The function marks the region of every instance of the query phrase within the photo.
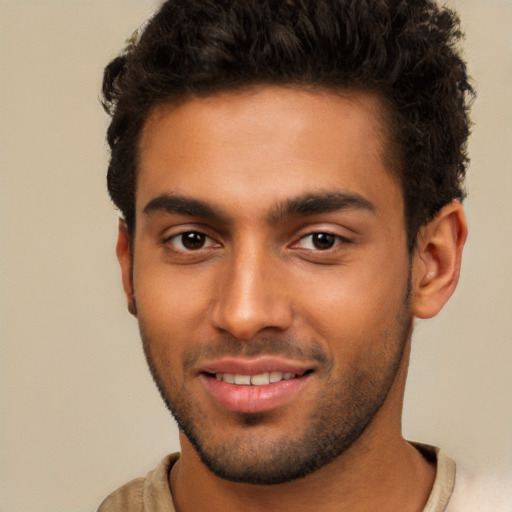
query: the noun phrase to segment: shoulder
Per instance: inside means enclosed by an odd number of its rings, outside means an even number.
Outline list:
[[[137,478],[127,483],[110,494],[100,505],[97,512],[175,512],[168,481],[168,477],[170,470],[179,457],[179,454],[171,454],[164,458],[156,468],[151,471],[144,477]]]
[[[145,478],[141,477],[127,483],[110,494],[100,505],[97,512],[144,512],[143,499],[143,490]]]
[[[443,511],[448,512],[512,512],[512,472],[484,472],[472,473],[462,466],[453,462],[444,452],[436,447],[417,443],[412,443],[424,456],[428,460],[436,462],[437,470],[435,481],[431,494],[423,512]]]

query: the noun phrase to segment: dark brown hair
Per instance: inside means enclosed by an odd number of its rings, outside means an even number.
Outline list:
[[[377,92],[384,101],[388,114],[386,118],[396,169],[403,189],[409,248],[413,249],[419,227],[431,220],[438,210],[453,199],[464,197],[463,182],[467,165],[466,143],[469,132],[468,110],[473,96],[465,65],[456,47],[461,37],[457,15],[429,0],[168,0],[140,32],[135,35],[121,54],[106,67],[103,82],[103,103],[112,118],[107,137],[111,150],[111,158],[108,173],[108,188],[112,199],[122,213],[131,233],[135,224],[135,198],[138,140],[147,115],[156,105],[190,96],[202,96],[264,84],[318,87],[336,91],[350,88]]]

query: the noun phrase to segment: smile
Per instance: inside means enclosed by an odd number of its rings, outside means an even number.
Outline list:
[[[232,384],[244,386],[262,386],[286,380],[297,378],[301,375],[289,372],[271,371],[272,372],[267,372],[256,375],[249,375],[226,373],[215,373],[215,379]]]
[[[314,373],[314,369],[296,369],[292,371],[265,370],[260,366],[257,372],[253,367],[250,371],[241,369],[225,368],[214,371],[204,371],[199,374],[200,379],[208,396],[222,409],[229,411],[243,413],[259,413],[274,410],[296,401],[301,398]]]

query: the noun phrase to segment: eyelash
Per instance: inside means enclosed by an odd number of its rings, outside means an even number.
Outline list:
[[[211,237],[205,233],[201,231],[197,230],[187,230],[170,236],[164,239],[163,242],[165,245],[169,245],[178,252],[183,253],[194,253],[212,247],[218,247],[222,246]],[[193,249],[184,245],[184,237],[188,235],[198,235],[203,238],[205,243],[210,240],[210,242],[206,248],[203,244],[200,248]],[[179,241],[180,247],[176,247],[174,241]]]
[[[208,249],[213,248],[221,247],[222,245],[204,232],[197,230],[188,230],[171,235],[163,240],[164,245],[169,246],[176,252],[180,254],[196,254]],[[327,231],[323,231],[319,230],[305,234],[289,247],[295,248],[310,254],[316,253],[321,254],[326,254],[332,252],[341,244],[351,244],[352,240],[338,234]],[[321,237],[327,237],[327,247],[321,248],[315,246],[314,236]],[[188,247],[185,244],[185,238],[188,234],[189,238],[188,242],[193,244],[195,240],[191,237],[199,237],[199,242],[201,246],[196,248]],[[307,247],[301,246],[307,239],[311,240],[310,244],[314,247]]]
[[[329,237],[332,242],[332,246],[325,248],[313,247],[309,248],[303,247],[297,247],[300,249],[307,251],[317,252],[322,253],[326,253],[333,250],[337,247],[342,244],[349,244],[353,242],[345,237],[338,234],[327,231],[315,231],[302,236],[293,246],[299,246],[299,244],[309,238],[311,239],[311,245],[315,244],[313,237],[318,236],[325,236]]]

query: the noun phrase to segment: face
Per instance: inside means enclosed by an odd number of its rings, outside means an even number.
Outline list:
[[[127,292],[136,309],[145,352],[156,383],[181,428],[208,468],[223,478],[241,482],[280,483],[305,475],[341,456],[372,424],[383,431],[389,426],[378,412],[389,396],[410,333],[409,266],[400,187],[384,164],[385,141],[378,121],[379,101],[370,95],[348,91],[345,95],[269,87],[243,93],[218,95],[159,108],[149,118],[141,139],[132,261],[121,258]]]

